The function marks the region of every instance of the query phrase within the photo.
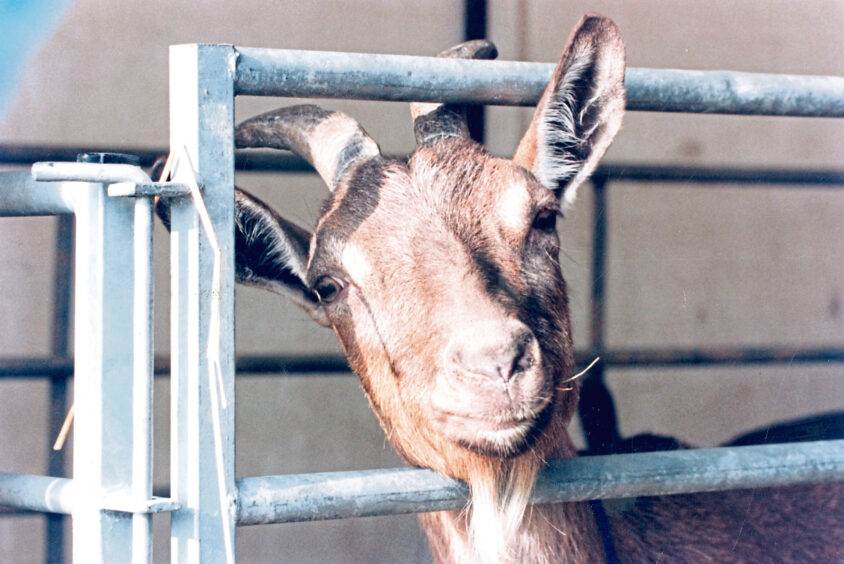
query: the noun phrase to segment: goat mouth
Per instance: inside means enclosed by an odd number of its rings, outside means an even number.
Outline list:
[[[440,432],[449,440],[481,455],[499,458],[508,458],[520,455],[530,448],[549,420],[552,406],[548,402],[538,411],[526,416],[501,415],[496,417],[440,411],[436,414],[435,420],[438,424]]]

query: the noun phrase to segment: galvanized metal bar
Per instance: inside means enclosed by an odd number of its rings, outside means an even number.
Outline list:
[[[627,109],[633,111],[644,111],[811,117],[844,117],[844,77],[753,73],[730,71],[709,71],[662,69],[641,69],[631,68],[626,73],[625,84],[628,94]]]
[[[623,180],[633,182],[678,182],[683,189],[711,183],[726,184],[757,184],[760,188],[767,184],[776,187],[789,186],[797,189],[799,185],[836,187],[844,185],[844,171],[832,169],[810,169],[711,167],[645,165],[629,163],[611,163],[601,165],[592,175],[593,179]],[[286,152],[266,152],[242,150],[235,153],[235,170],[260,172],[314,172],[313,168],[301,158]],[[0,164],[29,165],[36,161],[69,160],[77,153],[91,150],[87,147],[51,146],[20,144],[0,144]],[[136,148],[124,147],[117,150],[124,153],[140,154],[142,163],[147,167],[158,157],[167,153],[167,148]]]
[[[6,473],[0,472],[0,505],[12,507],[27,511],[47,512],[51,514],[72,514],[82,498],[89,498],[104,510],[129,514],[147,515],[172,511],[179,507],[171,498],[152,496],[142,499],[111,492],[92,492],[79,489],[77,480],[36,475]]]
[[[463,40],[468,41],[488,38],[488,8],[486,0],[464,0],[463,7]],[[470,105],[465,108],[466,116],[466,122],[470,137],[483,145],[485,136],[485,107],[477,105]]]
[[[60,145],[10,142],[0,144],[0,164],[29,166],[36,162],[47,161],[70,162],[76,161],[78,155],[97,152],[101,153],[114,152],[133,155],[139,157],[141,166],[148,167],[159,157],[167,154],[167,149],[163,147],[158,148],[117,146],[113,145],[106,146],[74,145],[64,144]]]
[[[653,366],[679,368],[689,365],[735,366],[742,365],[809,363],[827,364],[844,362],[844,349],[832,347],[827,348],[791,347],[767,348],[738,347],[734,348],[715,347],[704,349],[607,349],[602,351],[602,361],[605,366],[616,368],[638,368],[644,366]],[[236,369],[239,375],[276,373],[281,374],[326,373],[349,372],[348,361],[342,354],[322,354],[318,355],[239,355],[236,360]],[[575,351],[575,359],[578,364],[585,365],[595,359],[592,349]],[[156,372],[165,373],[169,370],[165,362],[156,362]],[[0,377],[7,373],[4,362],[0,361]],[[12,365],[8,373],[15,370]]]
[[[72,514],[75,496],[75,488],[72,479],[0,472],[0,505],[42,512],[64,514]]]
[[[71,284],[73,269],[74,218],[69,215],[59,215],[56,221],[55,254],[52,299],[51,352],[53,357],[69,360],[71,356],[70,335],[70,315],[72,299]],[[50,378],[48,424],[49,433],[46,446],[49,457],[47,475],[55,477],[66,476],[66,458],[64,449],[56,450],[52,448],[54,439],[59,433],[64,421],[68,407],[69,375],[64,373],[53,373]],[[60,562],[65,558],[65,531],[64,526],[66,517],[49,513],[45,517],[45,561],[49,563]]]
[[[608,260],[607,252],[608,206],[607,180],[601,177],[592,180],[593,190],[593,225],[591,287],[590,305],[591,313],[590,336],[590,355],[593,359],[599,359],[588,373],[582,382],[578,412],[588,446],[592,452],[605,452],[620,438],[613,398],[604,381],[606,363],[604,351],[605,341],[605,291]]]
[[[527,106],[536,105],[553,72],[554,64],[505,61],[462,60],[392,55],[261,49],[238,47],[236,93],[242,95],[367,99],[371,100],[437,102]],[[640,111],[844,117],[844,77],[662,69],[628,68],[625,81],[628,110]]]
[[[635,368],[643,366],[676,367],[773,364],[783,363],[790,364],[794,362],[803,363],[817,363],[844,362],[844,350],[839,348],[817,349],[784,346],[776,348],[764,348],[742,347],[730,348],[716,347],[705,349],[668,350],[650,349],[613,350],[605,351],[604,357],[609,365],[620,368]]]
[[[133,279],[135,267],[131,252],[127,252],[133,245],[133,201],[108,198],[104,184],[80,184],[77,188],[84,196],[75,207],[77,221],[76,228],[75,364],[74,479],[76,490],[87,494],[78,497],[73,508],[73,557],[76,562],[125,561],[132,552],[133,540],[132,515],[103,510],[100,499],[108,492],[130,496],[132,482],[133,427],[132,412],[133,366],[136,353],[133,348],[133,318],[123,313],[133,301],[133,285],[125,282]]]
[[[413,513],[461,508],[468,497],[468,488],[462,483],[429,470],[408,468],[378,470],[320,473],[243,478],[238,480],[237,519],[238,526],[260,524],[317,520],[392,514]]]
[[[593,200],[592,211],[593,218],[592,243],[592,268],[590,276],[591,281],[590,304],[590,349],[596,356],[600,356],[605,346],[605,300],[606,278],[608,263],[607,251],[608,219],[609,211],[608,207],[607,180],[600,177],[591,179]]]
[[[132,449],[131,500],[136,504],[144,504],[152,498],[153,465],[152,427],[153,423],[153,204],[152,198],[136,198],[133,203],[134,210],[133,257],[133,334],[132,411]],[[152,515],[143,513],[132,515],[132,563],[152,562]]]
[[[832,482],[844,479],[844,440],[736,447],[599,456],[555,461],[539,478],[532,500],[538,503],[549,503],[592,499],[623,498],[781,486],[797,484]]]
[[[195,205],[190,198],[174,198],[171,203],[171,358],[171,497],[183,507],[171,515],[171,559],[175,562],[220,562],[234,559],[234,303],[233,177],[234,167],[234,51],[230,46],[186,45],[170,47],[170,84],[171,148],[181,153],[173,181],[187,183],[198,181],[222,255],[219,289],[214,287],[214,249],[200,224]],[[215,375],[213,358],[208,353],[209,331],[215,321],[219,321],[219,373]],[[219,319],[213,320],[213,299],[220,298]]]
[[[80,162],[38,162],[32,165],[32,177],[38,181],[63,181],[96,182],[111,184],[125,182],[148,183],[152,182],[148,175],[137,166],[128,164],[115,164]]]
[[[73,213],[75,202],[79,192],[79,187],[71,184],[52,182],[39,182],[33,179],[29,171],[5,171],[0,173],[0,217],[30,216],[68,214]]]
[[[599,166],[592,178],[596,180],[600,179],[650,184],[661,183],[677,183],[678,187],[689,188],[710,184],[732,185],[737,184],[742,185],[749,184],[756,188],[770,187],[777,188],[787,187],[793,189],[805,186],[815,189],[824,186],[836,187],[844,185],[844,171],[831,169],[823,170],[805,170],[782,168],[764,168],[708,167],[647,165],[616,163]]]
[[[792,444],[719,448],[651,453],[596,456],[551,461],[539,477],[532,499],[532,503],[550,503],[672,494],[838,481],[844,478],[844,440]],[[396,469],[245,478],[238,480],[238,525],[248,525],[459,509],[465,506],[468,491],[465,485],[428,470],[406,468]]]
[[[792,363],[820,364],[844,362],[844,348],[720,348],[679,350],[675,349],[604,350],[602,360],[606,366],[621,369],[648,366],[679,369],[688,366],[731,366]],[[281,374],[346,373],[350,371],[346,357],[340,354],[296,355],[241,355],[236,358],[236,372],[243,377],[253,374]],[[54,374],[73,375],[73,360],[56,358],[0,358],[0,378],[44,378]],[[171,365],[168,358],[158,357],[154,363],[155,375],[169,374]],[[596,358],[590,350],[575,351],[575,361],[581,365],[586,365]]]

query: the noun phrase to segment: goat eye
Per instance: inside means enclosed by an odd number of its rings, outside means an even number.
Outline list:
[[[313,288],[313,291],[320,303],[325,304],[333,302],[339,297],[345,286],[343,282],[329,275],[326,275],[319,278]]]
[[[556,230],[557,217],[560,213],[556,210],[543,210],[538,212],[533,221],[532,228],[544,232],[552,232]]]

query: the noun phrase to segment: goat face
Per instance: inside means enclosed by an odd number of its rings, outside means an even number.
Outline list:
[[[421,439],[437,444],[448,440],[474,450],[500,457],[521,451],[547,416],[555,383],[568,355],[558,349],[568,341],[564,289],[557,262],[558,242],[554,225],[558,207],[557,199],[528,172],[508,161],[490,158],[476,145],[464,139],[449,139],[418,149],[407,165],[376,159],[361,164],[338,189],[330,208],[315,230],[314,250],[307,275],[310,286],[321,296],[322,308],[338,335],[384,426],[412,459]],[[413,437],[413,445],[402,444],[402,437]]]
[[[541,458],[553,453],[577,401],[577,384],[561,384],[574,373],[565,286],[558,262],[559,243],[555,226],[559,207],[572,201],[578,184],[593,170],[620,126],[623,109],[624,50],[620,37],[612,21],[587,15],[576,28],[513,160],[493,158],[468,138],[460,107],[426,104],[412,104],[418,147],[407,162],[382,157],[377,146],[350,117],[311,106],[285,108],[253,118],[238,127],[235,140],[240,147],[264,146],[294,150],[312,163],[333,191],[312,235],[288,222],[255,198],[239,190],[236,196],[237,280],[284,292],[304,307],[315,320],[336,330],[352,366],[394,447],[408,460],[464,479],[468,458],[505,459],[531,450]],[[495,50],[485,41],[457,47],[441,55],[489,57]]]

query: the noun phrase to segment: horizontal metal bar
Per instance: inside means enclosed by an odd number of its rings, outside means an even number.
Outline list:
[[[68,514],[72,513],[74,493],[71,479],[21,474],[15,474],[0,472],[0,505],[15,507],[35,511]]]
[[[673,494],[837,481],[844,479],[844,440],[790,444],[702,449],[695,450],[584,457],[552,461],[540,475],[532,499],[534,503],[560,502]],[[465,485],[428,470],[404,468],[396,469],[245,478],[238,480],[237,517],[238,525],[248,525],[459,509],[465,506],[468,492]]]
[[[237,481],[237,525],[246,525],[319,520],[378,515],[412,513],[452,509],[463,506],[468,496],[468,488],[463,484],[429,470],[406,468],[322,473],[244,478]]]
[[[466,60],[411,56],[245,48],[237,47],[238,57],[235,92],[240,95],[367,99],[372,100],[465,103],[530,106],[537,103],[553,72],[554,64],[507,61]],[[628,68],[626,73],[627,109],[637,111],[646,111],[767,115],[844,117],[844,81],[842,77],[664,69]]]
[[[800,443],[731,447],[587,457],[554,461],[539,478],[532,500],[538,503],[678,494],[840,481],[844,480],[844,440],[831,440]]]
[[[779,169],[775,168],[755,169],[728,167],[700,167],[644,165],[630,163],[603,164],[591,175],[594,180],[619,180],[635,182],[677,182],[689,186],[700,183],[796,185],[844,185],[844,170],[826,169]],[[105,152],[106,148],[93,148],[85,146],[55,146],[32,144],[0,144],[0,164],[28,166],[37,161],[74,161],[76,153],[93,152]],[[255,150],[241,150],[236,152],[235,167],[239,171],[262,172],[311,173],[315,171],[306,161],[288,152]],[[151,166],[156,159],[169,151],[165,148],[110,147],[118,152],[140,155],[142,166]]]
[[[752,115],[818,117],[844,117],[844,77],[753,73],[729,71],[709,71],[662,69],[643,69],[629,68],[626,73],[625,84],[627,91],[627,110],[644,111]]]
[[[775,168],[760,169],[724,167],[656,166],[619,163],[600,166],[591,177],[595,181],[619,181],[651,183],[662,182],[680,183],[685,187],[692,187],[699,184],[745,184],[781,186],[803,185],[836,186],[844,185],[844,170],[779,169]]]
[[[801,443],[586,457],[552,461],[539,477],[532,499],[533,503],[542,503],[674,494],[844,480],[844,440]],[[287,522],[458,509],[465,505],[469,489],[462,483],[429,470],[409,468],[390,469],[244,478],[238,480],[237,519],[239,525]],[[70,514],[72,510],[73,481],[65,478],[0,473],[0,505],[35,511]],[[171,511],[177,506],[167,498],[154,498],[143,506],[120,504],[118,499],[106,497],[102,505],[115,510],[141,513]]]
[[[60,183],[37,182],[28,171],[5,171],[0,173],[0,217],[30,216],[68,214],[73,213],[76,190],[71,186]]]
[[[156,148],[144,147],[101,147],[85,145],[58,145],[15,143],[2,143],[0,147],[0,164],[28,166],[36,162],[44,161],[75,162],[78,155],[88,153],[100,153],[115,152],[134,155],[139,157],[141,166],[148,167],[152,165],[156,159],[169,153],[169,148],[165,147]]]
[[[618,368],[638,368],[650,366],[679,367],[694,365],[722,365],[844,362],[844,349],[830,347],[814,349],[785,348],[775,349],[750,349],[632,350],[620,350],[597,352],[603,365]],[[236,358],[236,370],[240,375],[276,373],[302,374],[309,373],[349,373],[348,361],[341,353],[320,355],[242,355]],[[73,359],[41,357],[0,358],[0,378],[23,378],[73,374]],[[163,356],[155,358],[155,373],[160,375],[169,373],[169,358]],[[575,361],[582,366],[595,359],[595,353],[588,351],[576,351]]]
[[[0,505],[30,511],[66,514],[72,514],[77,487],[72,479],[33,475],[0,472]],[[181,506],[170,498],[158,497],[140,501],[126,495],[110,495],[106,493],[102,498],[100,505],[103,509],[127,513],[143,514],[169,512]],[[92,491],[85,495],[95,495]]]
[[[73,181],[103,183],[107,184],[127,182],[134,182],[146,184],[152,183],[152,179],[137,166],[125,164],[112,164],[69,162],[37,162],[32,165],[32,177],[38,181]]]
[[[610,350],[599,353],[605,366],[620,368],[639,368],[649,366],[677,367],[707,365],[747,365],[793,363],[817,363],[844,362],[844,349],[832,347],[815,349],[791,347],[782,347],[778,348],[717,348],[678,350],[643,349],[639,350]],[[580,357],[581,362],[586,362],[591,353]]]

